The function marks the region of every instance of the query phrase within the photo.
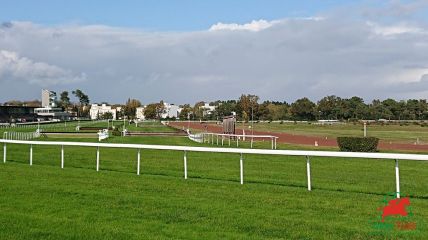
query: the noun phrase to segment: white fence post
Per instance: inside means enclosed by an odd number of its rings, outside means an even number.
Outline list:
[[[184,151],[184,159],[183,157],[184,163],[184,178],[187,179],[187,151]]]
[[[240,157],[240,182],[241,186],[243,183],[244,174],[243,176],[244,173],[242,172],[244,171],[243,168],[243,155],[241,152]]]
[[[399,172],[399,168],[398,161],[396,158],[395,162],[395,166],[396,180],[396,197],[399,198],[400,198],[400,185]]]
[[[140,151],[141,153],[141,149],[138,149],[137,160],[137,175],[140,175],[140,167],[141,155]]]
[[[61,168],[64,168],[64,147],[62,144],[61,149]]]
[[[30,148],[30,166],[32,166],[33,162],[33,146],[31,143]]]
[[[274,148],[276,151],[277,147],[277,139],[275,136],[274,141]]]
[[[310,164],[310,160],[309,156],[306,156],[307,162],[307,177],[308,191],[311,191],[311,179]]]
[[[6,143],[4,143],[3,150],[3,162],[6,163],[6,157],[7,153],[6,155],[7,150]]]
[[[237,148],[238,146],[239,148],[239,137],[236,137]]]
[[[97,147],[96,160],[96,171],[99,171],[99,147]]]

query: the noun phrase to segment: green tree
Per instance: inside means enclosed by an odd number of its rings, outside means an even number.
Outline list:
[[[257,115],[259,105],[258,104],[259,97],[255,95],[248,94],[246,95],[242,94],[238,101],[237,106],[237,112],[241,114],[240,116],[243,121],[248,121],[252,119],[256,115]]]
[[[136,109],[139,107],[141,107],[141,103],[139,100],[133,99],[129,99],[129,97],[123,109],[124,115],[128,117],[130,119],[135,119],[136,113]]]
[[[293,119],[298,120],[314,120],[315,118],[316,104],[311,101],[307,98],[305,97],[295,101],[291,106],[290,111],[293,118]]]
[[[65,109],[66,109],[70,106],[70,102],[69,93],[68,91],[64,91],[60,93],[60,106],[64,108]]]

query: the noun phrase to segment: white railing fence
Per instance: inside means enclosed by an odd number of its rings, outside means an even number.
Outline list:
[[[202,143],[204,142],[203,138],[203,134],[199,133],[195,133],[197,134],[188,134],[188,138],[193,141],[195,142]]]
[[[277,149],[277,141],[278,137],[271,135],[257,135],[235,134],[223,134],[219,133],[201,132],[203,133],[199,133],[198,138],[199,140],[201,137],[202,141],[196,141],[202,143],[207,143],[212,145],[223,146],[227,143],[230,147],[232,143],[232,139],[236,143],[236,147],[239,147],[239,142],[249,141],[250,143],[250,148],[253,148],[254,140],[257,139],[268,139],[271,143],[271,149]],[[190,136],[188,137],[192,140],[193,140]]]
[[[3,132],[3,139],[14,140],[30,140],[41,137],[40,136],[40,132],[38,131],[34,131],[36,132]]]
[[[140,175],[140,165],[141,157],[140,153],[142,149],[182,151],[184,154],[183,160],[184,176],[187,180],[187,152],[200,152],[223,153],[235,153],[240,155],[240,183],[244,184],[244,154],[276,155],[289,156],[302,156],[306,158],[307,168],[307,189],[311,192],[311,180],[310,157],[333,157],[354,158],[377,159],[386,159],[395,160],[396,194],[398,199],[400,196],[399,160],[405,160],[428,161],[428,155],[416,154],[382,153],[341,152],[327,151],[312,151],[290,150],[278,150],[256,149],[228,148],[215,148],[201,147],[179,146],[157,145],[131,144],[100,143],[82,142],[60,142],[38,141],[27,141],[0,139],[0,143],[3,143],[3,162],[6,163],[7,159],[7,144],[19,144],[30,145],[29,165],[33,165],[33,145],[40,145],[61,146],[61,168],[64,168],[64,146],[96,147],[96,171],[99,171],[100,167],[100,148],[117,148],[136,149],[138,150],[137,159],[137,175]]]

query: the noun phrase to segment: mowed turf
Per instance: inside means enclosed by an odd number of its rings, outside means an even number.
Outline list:
[[[385,194],[395,191],[394,161],[389,160],[346,159],[338,158],[311,158],[313,191],[306,190],[306,160],[301,157],[244,155],[244,185],[239,185],[239,155],[215,153],[188,153],[189,179],[183,180],[183,153],[175,151],[142,150],[141,175],[136,175],[136,162],[137,150],[100,148],[100,172],[95,171],[96,149],[87,147],[65,147],[65,169],[60,169],[60,146],[34,146],[34,166],[28,166],[29,146],[8,144],[7,164],[0,163],[0,239],[220,239],[335,239],[402,238],[427,239],[428,199],[428,162],[400,161],[401,188],[403,193],[410,195],[414,221],[418,225],[415,231],[378,230],[373,227],[380,214],[378,209]],[[127,142],[151,144],[186,145],[199,145],[181,137],[157,137],[123,138],[111,138],[109,142]],[[86,141],[96,141],[93,139],[80,139]],[[1,157],[4,149],[0,148]]]

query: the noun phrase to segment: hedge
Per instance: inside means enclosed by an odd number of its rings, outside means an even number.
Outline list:
[[[338,145],[340,149],[340,151],[351,152],[376,152],[379,140],[378,138],[372,137],[338,137],[337,140]]]

